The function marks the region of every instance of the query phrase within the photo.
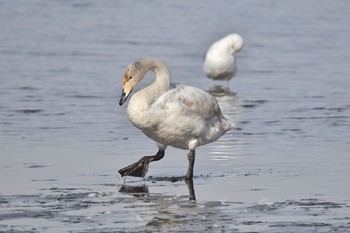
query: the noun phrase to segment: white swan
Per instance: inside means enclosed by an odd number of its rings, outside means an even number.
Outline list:
[[[123,176],[131,176],[144,177],[148,170],[148,165],[150,162],[160,160],[164,155],[167,146],[189,150],[188,156],[189,164],[185,179],[192,179],[195,156],[195,149],[199,146],[215,141],[232,128],[228,121],[225,119],[215,98],[208,93],[200,89],[190,86],[178,85],[174,89],[170,89],[170,76],[167,66],[159,58],[147,57],[127,66],[123,76],[123,89],[119,105],[123,104],[134,88],[143,78],[149,70],[155,72],[155,81],[150,85],[134,94],[131,98],[128,105],[127,112],[129,118],[133,125],[140,129],[144,134],[156,142],[159,150],[155,156],[145,156],[137,162],[117,171]]]
[[[238,34],[230,34],[212,44],[206,53],[203,67],[205,75],[209,78],[215,80],[229,80],[233,78],[237,70],[234,54],[240,50],[243,46],[243,38]]]

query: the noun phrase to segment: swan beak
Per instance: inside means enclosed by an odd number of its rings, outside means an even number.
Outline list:
[[[125,92],[123,88],[121,96],[119,103],[120,106],[126,101],[128,97],[131,92],[131,91],[128,93]]]

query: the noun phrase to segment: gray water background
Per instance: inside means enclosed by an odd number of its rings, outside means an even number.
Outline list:
[[[349,153],[350,149],[350,50],[348,44],[350,40],[350,3],[345,1],[92,1],[0,1],[0,159],[0,230],[51,232],[74,231],[78,232],[121,231],[188,231],[196,229],[203,231],[310,232],[349,231],[350,187],[349,183],[350,167]],[[129,63],[146,56],[158,56],[168,64],[172,77],[172,81],[198,87],[215,93],[226,117],[238,126],[215,143],[198,148],[194,180],[198,206],[192,207],[186,200],[188,192],[186,183],[156,182],[127,178],[127,184],[148,188],[150,193],[141,199],[118,191],[125,181],[115,173],[120,168],[157,151],[155,144],[131,125],[126,116],[126,106],[118,107],[122,72]],[[204,53],[213,41],[232,32],[241,33],[246,44],[237,55],[238,74],[230,83],[213,83],[204,76],[202,69]],[[186,151],[169,148],[164,159],[150,166],[148,176],[175,176],[185,174],[187,167]],[[55,208],[60,196],[68,197],[59,211]],[[70,207],[81,203],[85,197],[90,201],[85,208]],[[148,74],[140,88],[151,82],[152,75]]]

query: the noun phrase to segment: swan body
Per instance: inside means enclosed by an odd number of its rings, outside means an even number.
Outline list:
[[[194,152],[197,147],[215,141],[233,127],[223,115],[215,98],[208,93],[200,89],[190,86],[178,85],[174,88],[170,89],[170,75],[167,66],[159,58],[147,57],[132,64],[127,67],[124,73],[123,80],[123,92],[119,104],[122,105],[136,85],[142,80],[146,73],[150,70],[154,72],[156,77],[154,82],[150,85],[132,95],[127,108],[127,112],[129,119],[135,127],[139,128],[144,134],[157,143],[159,151],[162,155],[157,157],[162,157],[167,146],[189,150],[194,158]],[[188,171],[186,178],[192,178],[194,171]],[[121,175],[132,175],[131,171],[122,171]],[[135,176],[144,176],[145,173],[137,171]],[[141,169],[140,160],[137,166],[134,164],[133,168],[140,166],[136,169]],[[142,161],[142,167],[146,161]]]
[[[229,80],[233,78],[237,70],[234,54],[239,51],[243,46],[243,38],[239,34],[230,34],[212,44],[206,53],[203,68],[205,75],[209,78],[215,80]]]
[[[139,103],[143,101],[143,96],[137,93],[130,100],[127,111],[130,120],[135,126],[143,131],[148,137],[161,144],[171,146],[182,149],[194,149],[198,146],[206,144],[216,140],[232,127],[222,116],[220,109],[215,99],[209,94],[199,89],[188,86],[181,85],[174,89],[170,90],[164,93],[148,107],[148,106]],[[191,141],[195,141],[195,147],[190,144]]]

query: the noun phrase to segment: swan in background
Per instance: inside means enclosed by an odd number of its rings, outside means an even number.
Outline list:
[[[189,150],[188,156],[189,164],[185,179],[192,180],[195,157],[195,149],[199,146],[213,142],[222,136],[233,127],[224,117],[216,100],[212,95],[200,89],[194,87],[182,85],[178,85],[174,88],[170,90],[170,75],[166,64],[157,58],[151,57],[147,57],[132,64],[128,65],[122,77],[123,89],[119,104],[122,105],[126,100],[132,91],[140,82],[149,70],[155,72],[155,81],[148,86],[132,95],[127,108],[127,112],[129,119],[135,127],[139,128],[144,134],[157,143],[158,149],[157,155],[149,156],[145,156],[137,162],[119,170],[120,176],[129,176],[144,177],[148,170],[148,165],[150,162],[157,161],[163,158],[167,146],[170,146],[181,149]]]
[[[206,53],[203,67],[205,75],[209,78],[215,80],[229,80],[233,78],[237,70],[234,54],[242,48],[243,44],[243,38],[239,34],[230,34],[212,44]]]

